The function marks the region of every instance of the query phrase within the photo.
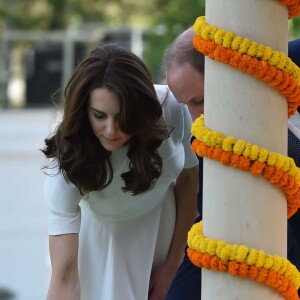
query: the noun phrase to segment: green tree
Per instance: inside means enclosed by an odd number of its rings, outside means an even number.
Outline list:
[[[0,21],[9,23],[10,27],[16,29],[34,29],[38,30],[61,29],[70,25],[74,22],[94,22],[119,25],[130,25],[137,21],[144,24],[151,23],[155,9],[152,1],[120,0],[112,0],[108,1],[104,0],[19,0],[2,0],[0,3]]]
[[[0,288],[0,300],[12,300],[15,296],[13,292],[6,288]]]
[[[296,16],[298,17],[295,17],[290,20],[289,21],[289,38],[291,39],[300,38],[300,16]]]
[[[205,14],[205,0],[190,0],[186,1],[180,0],[156,0],[156,13],[154,16],[154,20],[151,27],[147,32],[145,38],[145,59],[153,74],[155,81],[159,81],[163,79],[164,76],[161,71],[161,64],[164,52],[170,45],[177,35],[189,27],[193,25],[197,17]]]

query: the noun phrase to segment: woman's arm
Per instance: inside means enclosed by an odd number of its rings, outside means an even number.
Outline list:
[[[177,179],[174,187],[176,203],[176,224],[171,246],[169,252],[167,263],[173,264],[173,265],[178,267],[182,261],[184,254],[184,250],[186,246],[187,242],[187,234],[195,220],[198,214],[197,209],[197,196],[199,187],[198,170],[198,166],[183,170]]]
[[[181,263],[184,256],[184,251],[187,241],[187,234],[193,223],[197,215],[197,197],[199,181],[198,178],[198,166],[186,169],[183,169],[176,181],[174,189],[176,202],[176,222],[173,236],[167,259],[163,265],[153,272],[150,287],[151,295],[148,300],[161,300],[165,299],[169,288],[178,268]]]
[[[78,234],[65,234],[63,235],[55,235],[49,237],[50,256],[51,260],[52,272],[49,290],[48,293],[47,300],[80,300],[80,287],[78,271]]]

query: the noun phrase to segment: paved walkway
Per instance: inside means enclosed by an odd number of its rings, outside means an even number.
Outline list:
[[[0,215],[0,290],[3,286],[16,294],[15,300],[40,300],[45,299],[47,290],[50,271],[48,253],[47,220],[46,206],[43,189],[44,176],[40,168],[44,161],[43,154],[38,150],[43,147],[43,141],[49,132],[49,126],[56,114],[55,110],[47,109],[26,109],[18,110],[0,109],[0,202],[1,206]]]

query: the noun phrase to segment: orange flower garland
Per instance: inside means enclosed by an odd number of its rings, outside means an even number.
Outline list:
[[[276,255],[267,254],[262,250],[250,249],[244,245],[235,245],[229,244],[223,241],[205,237],[202,232],[202,221],[194,224],[188,234],[188,246],[187,253],[189,258],[194,265],[211,270],[226,272],[234,276],[238,275],[242,278],[246,278],[253,279],[260,283],[267,285],[275,289],[287,299],[292,300],[299,299],[297,292],[300,285],[300,274],[296,267],[286,259]]]
[[[279,153],[272,152],[241,140],[237,140],[232,137],[225,137],[219,132],[209,130],[204,124],[204,115],[201,116],[195,120],[192,126],[192,133],[195,137],[192,146],[193,151],[200,157],[206,157],[213,160],[217,160],[224,165],[240,169],[244,171],[250,171],[251,174],[256,176],[260,175],[264,176],[267,180],[275,185],[283,191],[287,200],[288,214],[288,218],[292,216],[300,207],[300,168],[297,167],[293,159],[285,156]]]
[[[279,0],[279,2],[286,6],[288,9],[289,14],[289,18],[291,18],[298,15],[300,11],[300,2],[297,0]]]
[[[248,38],[244,38],[232,32],[224,30],[215,26],[207,25],[205,16],[201,16],[203,17],[198,17],[193,27],[196,35],[201,37],[207,41],[213,42],[228,49],[233,49],[231,50],[237,51],[241,54],[246,54],[252,57],[266,62],[277,69],[291,75],[295,79],[298,84],[300,84],[300,68],[284,53],[279,51],[273,50],[269,47],[251,40]]]
[[[252,162],[249,157],[246,157],[242,155],[237,155],[232,152],[227,152],[222,149],[218,148],[209,147],[199,140],[195,139],[192,144],[192,148],[195,153],[200,157],[206,157],[215,160],[217,160],[224,165],[229,166],[240,169],[245,171],[249,170],[252,175],[262,175],[270,182],[274,184],[284,192],[287,200],[288,210],[288,219],[299,209],[300,205],[300,187],[299,185],[292,176],[273,166],[269,166],[265,163],[257,161]]]
[[[288,117],[294,114],[300,104],[300,87],[294,78],[289,74],[277,69],[273,66],[262,60],[261,61],[246,54],[242,54],[239,52],[223,46],[219,45],[214,42],[208,41],[197,35],[193,39],[195,49],[212,59],[229,65],[233,68],[236,68],[243,72],[262,80],[272,86],[278,89],[286,98],[288,102]]]
[[[265,268],[258,268],[255,266],[249,266],[246,262],[240,263],[235,260],[233,261],[223,260],[217,257],[216,255],[212,256],[208,254],[204,254],[195,250],[191,248],[187,248],[187,254],[190,260],[195,266],[208,269],[216,271],[227,272],[231,275],[234,276],[238,275],[242,278],[247,278],[255,280],[259,283],[264,284],[273,288],[279,292],[285,299],[294,300],[299,300],[297,289],[292,285],[291,280],[281,275],[277,272],[269,270]]]

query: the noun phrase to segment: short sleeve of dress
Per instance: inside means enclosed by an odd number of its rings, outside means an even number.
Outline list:
[[[198,165],[198,159],[196,155],[193,151],[191,145],[191,140],[192,136],[191,132],[192,120],[191,116],[186,105],[178,102],[169,88],[165,85],[154,85],[159,99],[163,106],[164,112],[164,116],[167,124],[174,127],[174,131],[172,131],[173,137],[176,142],[182,144],[184,151],[184,163],[183,168],[190,168],[194,167]]]
[[[82,197],[79,192],[77,188],[72,184],[67,182],[57,168],[53,168],[55,169],[50,169],[46,178],[44,188],[46,199],[48,203],[48,229],[49,235],[56,235],[72,233],[79,233],[80,229],[81,219],[81,213],[79,203]]]
[[[185,161],[184,168],[191,168],[199,164],[198,159],[196,155],[193,151],[191,145],[191,140],[192,136],[191,131],[192,121],[191,116],[186,105],[183,105],[183,115],[184,133],[182,142],[184,147],[185,155]]]

